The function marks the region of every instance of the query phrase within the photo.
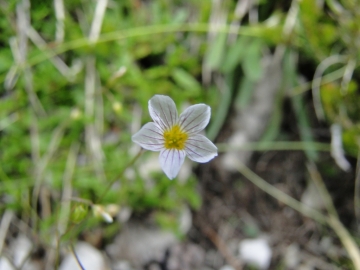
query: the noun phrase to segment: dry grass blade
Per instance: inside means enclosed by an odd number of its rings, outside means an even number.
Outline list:
[[[354,240],[337,216],[336,211],[332,203],[331,198],[323,183],[318,181],[322,181],[316,171],[311,171],[311,175],[316,178],[317,188],[327,204],[327,209],[329,212],[329,216],[326,216],[318,211],[311,208],[294,199],[288,195],[268,183],[243,164],[239,164],[238,171],[258,187],[273,197],[301,213],[305,216],[309,217],[322,224],[330,226],[338,236],[352,261],[355,269],[360,269],[360,252],[358,247]],[[310,171],[314,169],[311,165],[308,167]]]
[[[35,180],[34,188],[32,196],[32,206],[34,211],[32,211],[32,221],[35,229],[37,222],[37,203],[39,196],[44,176],[44,173],[50,161],[57,149],[63,137],[65,128],[68,125],[65,121],[56,128],[52,135],[52,138],[50,142],[47,150],[41,159],[39,153],[36,153],[37,157],[32,159],[36,160],[36,165],[35,169],[36,169],[34,174]],[[39,148],[38,143],[39,145],[38,138],[38,131],[36,126],[35,132],[33,143],[37,145],[36,148]]]
[[[108,0],[98,0],[97,2],[97,6],[96,6],[94,18],[92,22],[91,29],[90,27],[89,39],[91,42],[95,42],[98,40],[100,33],[103,20],[105,13],[106,8],[108,3]]]
[[[329,218],[327,220],[328,223],[339,237],[343,245],[347,251],[356,269],[360,269],[360,251],[356,243],[353,238],[345,227],[340,221],[334,205],[331,196],[328,191],[323,181],[321,176],[316,167],[314,163],[310,163],[307,167],[311,177],[315,183],[320,194],[325,203],[325,205],[329,214]]]
[[[48,251],[46,265],[47,265],[46,269],[50,269],[54,265],[55,260],[59,257],[60,237],[66,232],[67,227],[70,213],[71,200],[72,194],[72,187],[71,182],[75,168],[76,164],[76,160],[78,153],[80,145],[77,143],[73,143],[69,151],[65,169],[63,177],[63,186],[61,202],[61,207],[58,220],[56,236],[53,237],[52,245],[52,249]]]
[[[105,183],[106,179],[103,167],[103,156],[101,138],[101,133],[103,129],[103,106],[101,88],[96,86],[96,60],[94,56],[89,56],[86,60],[85,94],[85,115],[90,119],[95,119],[95,124],[91,122],[86,127],[86,139],[87,145],[92,157],[92,161],[98,178]],[[97,3],[94,16],[90,30],[89,37],[90,42],[95,42],[99,39],[100,32],[108,1],[106,0],[99,0]]]
[[[2,250],[4,245],[6,235],[9,227],[14,215],[14,212],[10,210],[6,210],[2,217],[0,225],[0,254],[2,254]]]
[[[342,82],[341,83],[341,92],[344,96],[347,93],[348,87],[352,77],[354,70],[356,66],[357,62],[356,60],[351,58],[348,62],[345,68],[345,70]]]
[[[60,219],[58,225],[58,230],[60,234],[63,234],[66,230],[70,212],[70,206],[72,194],[72,187],[71,182],[76,165],[76,160],[80,146],[78,143],[73,143],[69,151],[65,170],[63,177],[63,186],[62,195],[61,202],[62,200],[62,205],[60,213]]]
[[[326,217],[320,212],[305,205],[268,183],[263,179],[256,174],[249,168],[243,164],[239,164],[238,171],[248,179],[259,188],[278,200],[296,210],[304,215],[313,219],[322,224],[326,224]]]
[[[70,81],[74,80],[73,79],[73,75],[70,69],[65,63],[59,56],[52,56],[54,57],[49,56],[49,59],[62,75],[68,79]],[[47,52],[48,47],[46,43],[39,34],[34,28],[30,26],[27,32],[28,36],[33,43],[43,52]]]
[[[86,63],[85,92],[85,114],[88,119],[99,119],[99,115],[95,113],[95,104],[99,106],[96,112],[102,111],[102,100],[96,102],[95,96],[101,95],[99,88],[96,88],[96,81],[95,58],[92,56],[88,56]],[[98,130],[96,125],[92,121],[86,125],[85,134],[86,141],[89,152],[90,153],[97,177],[104,182],[105,180],[105,174],[103,168],[103,161],[104,155],[103,155],[100,130]],[[100,118],[102,115],[100,113]],[[96,122],[99,123],[99,120]]]
[[[27,60],[28,50],[28,36],[27,38],[28,29],[31,25],[30,18],[30,0],[23,0],[17,4],[16,9],[17,16],[18,34],[17,32],[18,38],[18,56],[14,55],[15,59],[17,59],[20,66],[24,66]],[[31,69],[27,66],[23,71],[24,78],[25,82],[25,89],[28,95],[29,100],[33,110],[35,111],[38,116],[45,116],[46,113],[35,92],[33,88],[33,81]]]
[[[54,5],[56,20],[57,20],[56,25],[56,41],[60,43],[63,42],[65,33],[64,29],[65,13],[64,5],[63,0],[54,0]]]
[[[320,88],[323,74],[328,67],[335,64],[339,63],[343,63],[347,60],[345,56],[337,55],[332,55],[321,62],[318,66],[315,72],[313,81],[312,82],[312,89],[314,106],[316,114],[318,118],[318,119],[323,120],[325,119],[324,111],[322,105],[320,93]]]
[[[326,84],[337,80],[343,77],[343,75],[345,71],[345,67],[343,67],[336,70],[323,76],[321,79],[319,87]],[[289,90],[289,95],[292,96],[299,95],[311,89],[311,85],[313,84],[314,80],[318,80],[320,79],[315,79],[312,81],[303,83],[297,86],[296,86]]]
[[[307,168],[311,178],[314,182],[325,204],[325,206],[329,214],[334,216],[338,218],[338,215],[332,200],[331,196],[327,191],[326,187],[319,172],[316,167],[317,166],[313,163],[307,163]]]

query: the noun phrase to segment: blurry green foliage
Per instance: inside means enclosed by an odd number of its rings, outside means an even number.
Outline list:
[[[314,1],[310,0],[305,0],[300,2],[300,21],[302,25],[301,30],[301,40],[299,46],[311,57],[315,57],[316,60],[320,60],[324,58],[329,55],[333,47],[335,41],[339,40],[339,32],[334,22],[324,11],[321,7],[317,5]]]
[[[184,183],[168,180],[161,172],[150,175],[153,184],[150,188],[137,170],[146,159],[146,154],[135,163],[133,172],[119,176],[133,156],[131,137],[134,127],[151,120],[147,109],[148,100],[155,94],[171,95],[179,109],[185,104],[206,103],[212,107],[212,118],[208,131],[209,137],[215,139],[224,124],[232,105],[243,110],[253,98],[253,89],[265,73],[261,61],[264,56],[282,46],[286,49],[282,67],[284,74],[275,112],[265,138],[273,140],[279,137],[285,89],[290,89],[299,85],[301,72],[292,56],[296,55],[311,73],[325,58],[339,53],[359,63],[359,9],[349,1],[342,1],[347,12],[339,15],[327,6],[319,6],[312,0],[297,1],[299,8],[294,29],[288,36],[284,36],[284,29],[288,13],[282,1],[259,1],[259,21],[250,23],[246,14],[238,34],[225,28],[218,32],[207,33],[213,9],[213,1],[204,0],[198,1],[110,1],[103,20],[100,38],[107,34],[116,33],[109,41],[91,44],[86,41],[91,27],[96,1],[65,0],[64,42],[56,42],[56,21],[54,6],[40,1],[31,1],[30,15],[31,25],[46,43],[45,48],[40,48],[28,39],[27,61],[32,64],[27,70],[18,66],[16,46],[20,30],[16,24],[16,8],[19,0],[1,1],[0,12],[0,149],[0,185],[2,209],[11,208],[29,220],[31,215],[31,198],[38,178],[51,192],[51,217],[39,219],[42,239],[52,231],[60,206],[62,189],[68,168],[67,162],[71,146],[76,143],[80,145],[71,182],[74,196],[95,201],[101,198],[103,202],[129,206],[137,212],[155,211],[158,222],[166,227],[175,229],[179,212],[184,203],[197,210],[201,204],[201,198],[196,189],[197,181],[193,175]],[[322,85],[321,90],[322,103],[329,123],[338,122],[343,126],[345,149],[356,156],[359,144],[359,74],[356,68],[344,95],[340,81]],[[304,105],[308,102],[304,96],[291,97],[302,141],[313,141],[310,117]],[[95,80],[94,115],[87,116],[85,110],[85,84],[88,59],[95,59]],[[96,126],[102,145],[101,161],[94,161],[86,137],[86,129],[89,124]],[[57,57],[69,67],[72,78],[62,75],[50,60],[47,53],[53,50],[62,51]],[[229,24],[238,17],[235,13],[236,1],[221,1],[226,15],[225,23]],[[88,219],[88,223],[80,225],[73,230],[74,235],[84,229],[99,225],[99,221]],[[145,34],[146,27],[155,29],[178,24],[177,30],[161,31]],[[208,74],[223,78],[220,84],[214,79],[202,85],[202,79]],[[73,220],[81,220],[83,213],[75,206]],[[118,180],[102,199],[108,182]],[[29,97],[29,90],[37,97],[34,105]],[[14,82],[13,87],[5,90],[4,83]],[[200,24],[190,32],[188,24]],[[116,73],[123,67],[127,71],[121,76]],[[11,82],[9,74],[12,67],[15,72]],[[58,143],[52,145],[59,129]],[[102,172],[97,171],[96,166],[101,166]]]
[[[172,96],[180,109],[183,103],[205,102],[218,95],[216,88],[205,91],[198,79],[201,72],[202,50],[191,48],[192,39],[198,39],[197,35],[170,33],[166,34],[140,35],[136,38],[124,39],[120,41],[104,42],[93,45],[84,44],[74,49],[66,51],[58,56],[72,71],[72,79],[63,76],[48,58],[31,67],[30,86],[21,68],[14,77],[17,81],[12,89],[0,89],[0,161],[0,189],[6,192],[7,200],[6,208],[13,207],[23,214],[31,215],[31,200],[37,177],[41,178],[41,183],[52,191],[51,217],[38,220],[44,238],[56,222],[61,194],[64,183],[64,176],[67,172],[67,161],[71,145],[75,143],[80,144],[71,184],[74,196],[96,202],[104,193],[108,182],[116,179],[132,158],[129,152],[133,145],[131,141],[131,125],[134,120],[134,107],[138,105],[143,111],[140,122],[144,123],[150,120],[147,107],[148,100],[155,94],[164,94]],[[115,186],[102,198],[102,202],[126,205],[139,212],[154,210],[160,210],[165,214],[177,213],[179,208],[185,203],[194,208],[200,207],[201,200],[196,190],[196,182],[193,176],[183,184],[176,181],[169,181],[161,172],[151,176],[155,184],[150,189],[136,173],[135,180],[124,176],[119,179],[120,184]],[[107,8],[102,27],[102,34],[152,24],[171,24],[185,22],[189,15],[189,9],[162,1],[144,3],[129,1],[115,1]],[[98,107],[99,96],[95,96],[94,107],[95,115],[102,115],[100,137],[103,142],[102,148],[103,158],[101,166],[104,173],[102,180],[96,172],[86,141],[86,125],[97,123],[96,117],[87,117],[85,110],[85,94],[86,64],[90,56],[96,59],[95,66],[96,72],[95,87],[100,89],[96,95],[101,95],[101,107]],[[28,39],[28,60],[44,55],[46,50],[58,49],[63,44],[55,42],[56,19],[53,5],[46,5],[40,1],[31,1],[30,13],[31,25],[47,44],[47,48],[39,48]],[[85,4],[81,1],[65,1],[64,44],[86,38],[89,33],[95,9],[95,1]],[[16,39],[19,30],[15,25],[17,1],[8,1],[7,6],[1,7],[0,26],[0,75],[3,83],[11,66],[16,64],[13,53],[16,48],[9,49],[9,39]],[[74,207],[71,221],[80,224],[87,212],[80,205]],[[30,103],[28,94],[29,86],[37,98],[35,105]],[[125,74],[120,77],[113,76],[122,67],[126,68]],[[202,12],[210,8],[210,3],[204,2]],[[35,176],[43,163],[45,166],[40,176]],[[209,14],[205,12],[198,15],[208,19]],[[141,159],[135,165],[135,169],[146,159]],[[90,219],[88,224],[99,224]],[[9,27],[8,18],[13,24]]]
[[[84,220],[84,219],[88,213],[88,206],[84,204],[80,203],[73,205],[73,209],[72,209],[70,218],[71,222],[75,223],[75,224],[79,223]]]
[[[360,98],[356,81],[351,81],[347,90],[344,94],[340,85],[336,83],[332,83],[326,84],[321,87],[321,96],[325,112],[329,122],[334,123],[339,123],[343,128],[343,137],[344,147],[345,151],[355,157],[357,157],[360,144],[360,123],[359,119],[360,111],[360,106],[359,102]]]
[[[328,12],[324,12],[325,7],[321,7],[311,0],[305,0],[300,2],[300,16],[301,28],[299,28],[300,37],[298,46],[306,55],[318,64],[332,56],[336,56],[340,59],[345,58],[346,62],[343,66],[345,69],[343,77],[339,80],[333,80],[333,82],[322,85],[320,89],[321,100],[322,104],[315,104],[315,106],[322,106],[328,123],[336,123],[341,125],[343,129],[343,140],[345,150],[351,155],[356,156],[360,146],[359,119],[360,99],[358,85],[358,78],[359,78],[357,66],[360,59],[358,54],[359,48],[360,31],[359,24],[360,12],[355,1],[341,1],[341,5],[333,4],[333,1],[328,1]],[[334,70],[334,66],[330,65],[325,67],[325,71],[324,75]],[[354,61],[355,65],[353,68],[349,61]],[[337,67],[342,64],[339,60]]]

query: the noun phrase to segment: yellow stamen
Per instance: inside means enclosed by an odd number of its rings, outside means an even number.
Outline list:
[[[185,142],[186,142],[188,138],[188,134],[182,130],[181,130],[180,126],[176,125],[175,124],[172,128],[166,131],[165,131],[163,135],[165,140],[164,145],[165,148],[168,149],[172,149],[183,150],[185,147]]]

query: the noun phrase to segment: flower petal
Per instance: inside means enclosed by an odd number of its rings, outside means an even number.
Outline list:
[[[164,139],[162,133],[162,132],[156,124],[152,122],[148,122],[150,123],[145,124],[137,133],[132,136],[132,141],[138,144],[145,149],[153,151],[159,151],[163,149],[164,147]]]
[[[196,162],[203,163],[207,162],[214,158],[214,157],[218,155],[217,151],[217,147],[207,138],[205,136],[198,134],[194,134],[196,135],[193,135],[188,139],[186,143],[185,148],[186,153],[190,159]]]
[[[165,149],[160,152],[159,158],[160,164],[163,170],[169,179],[171,180],[176,177],[184,161],[186,154],[184,150],[169,149]]]
[[[149,111],[150,115],[155,123],[164,131],[170,128],[177,123],[178,119],[178,114],[175,103],[174,102],[170,97],[162,95],[155,95],[154,97],[149,100]]]
[[[180,118],[179,123],[182,129],[187,132],[191,134],[192,133],[197,133],[204,129],[207,125],[209,123],[211,112],[211,108],[208,106],[204,104],[198,104],[188,107],[180,116]]]

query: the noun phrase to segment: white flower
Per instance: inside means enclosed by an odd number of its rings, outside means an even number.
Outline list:
[[[160,151],[159,159],[161,167],[170,180],[176,177],[184,160],[186,155],[192,160],[201,163],[207,162],[217,156],[217,148],[209,139],[198,133],[206,127],[209,122],[211,113],[210,107],[204,104],[197,104],[189,107],[179,116],[174,102],[170,97],[161,95],[156,95],[149,100],[149,109],[150,115],[154,122],[150,122],[144,125],[137,133],[132,136],[132,140],[147,150],[156,151]]]

